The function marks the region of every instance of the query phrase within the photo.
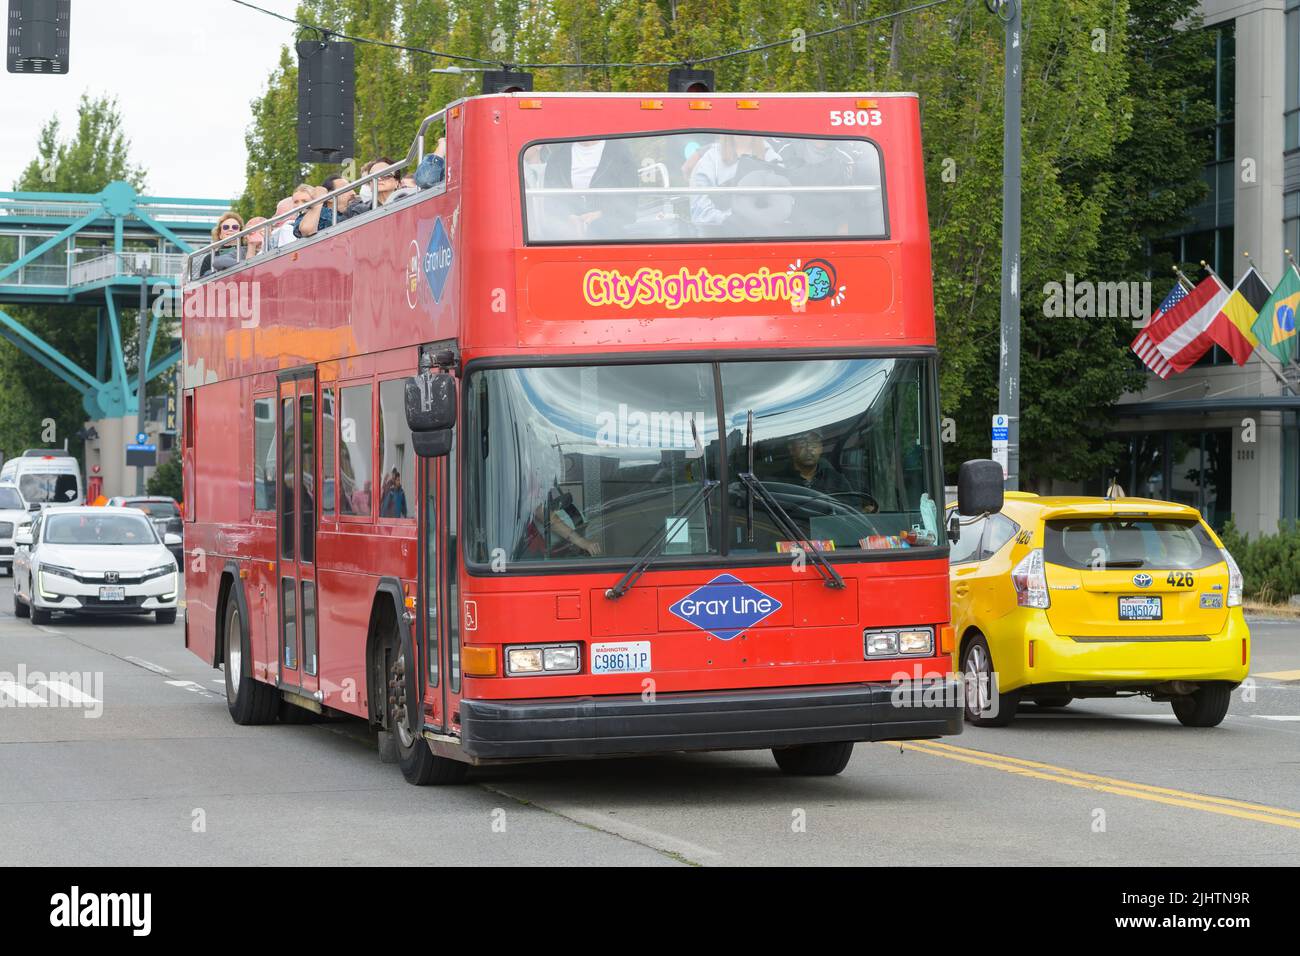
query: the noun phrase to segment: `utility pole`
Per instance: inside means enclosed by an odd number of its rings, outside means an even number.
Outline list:
[[[140,288],[138,330],[138,338],[137,435],[145,434],[147,364],[148,298],[148,277],[150,260],[147,255],[138,256],[136,271],[140,278]],[[135,494],[142,497],[145,493],[145,465],[138,465],[137,469]]]
[[[1005,31],[1003,200],[999,389],[998,414],[1006,416],[1008,435],[1006,490],[1019,490],[1019,464],[1021,316],[1020,302],[1021,182],[1021,92],[1022,86],[1021,63],[1021,0],[985,0],[986,7],[1003,22]]]

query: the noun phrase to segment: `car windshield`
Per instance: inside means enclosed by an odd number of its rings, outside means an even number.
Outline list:
[[[0,510],[25,510],[26,506],[22,498],[16,490],[11,487],[0,488]]]
[[[1077,569],[1196,569],[1223,561],[1222,556],[1199,522],[1192,520],[1114,517],[1055,520],[1047,522],[1044,557],[1047,562]]]
[[[74,474],[60,473],[41,473],[29,472],[19,476],[18,485],[22,497],[29,503],[54,503],[65,504],[76,501],[77,496],[77,478]]]
[[[748,470],[752,451],[754,477],[791,518],[800,536],[827,550],[901,548],[938,544],[938,467],[930,364],[924,359],[873,358],[791,361],[488,369],[470,375],[466,428],[468,531],[471,559],[479,563],[632,558],[665,533],[664,556],[784,553],[799,546],[766,504],[756,498],[740,476]],[[707,480],[721,482],[683,522],[679,517]],[[724,429],[719,429],[717,383],[721,382]]]
[[[694,131],[530,144],[521,153],[526,239],[534,243],[571,243],[827,237],[884,238],[887,233],[879,151],[875,144],[860,138],[819,138],[710,131]]]
[[[48,516],[45,521],[44,543],[78,545],[145,545],[158,543],[158,538],[151,523],[142,516],[107,514],[58,514]]]

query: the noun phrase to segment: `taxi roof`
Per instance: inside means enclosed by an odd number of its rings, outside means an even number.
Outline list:
[[[1005,497],[1005,509],[1022,512],[1037,511],[1044,520],[1073,516],[1127,516],[1131,517],[1154,516],[1189,518],[1201,518],[1200,512],[1192,506],[1174,502],[1134,497],[1111,499],[1089,496],[1040,496],[1021,493],[1007,493]]]

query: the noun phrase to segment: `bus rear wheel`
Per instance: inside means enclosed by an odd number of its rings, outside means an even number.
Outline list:
[[[388,731],[395,746],[397,762],[406,781],[416,786],[457,784],[463,781],[468,770],[468,764],[435,755],[422,735],[414,729],[415,725],[407,707],[406,681],[408,677],[405,654],[395,639],[388,644],[387,690],[388,694]]]
[[[830,776],[839,774],[845,769],[852,755],[854,743],[850,741],[812,744],[777,748],[772,750],[775,761],[782,772],[789,775],[806,776]]]
[[[279,699],[274,688],[255,679],[243,671],[243,663],[247,658],[248,649],[244,639],[241,614],[236,597],[232,594],[228,595],[223,634],[224,656],[224,674],[228,709],[235,723],[242,725],[264,724],[274,722],[277,714]]]

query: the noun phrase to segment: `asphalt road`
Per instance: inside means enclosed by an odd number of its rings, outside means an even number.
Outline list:
[[[1300,622],[1256,622],[1253,685],[1237,691],[1228,719],[1219,729],[1195,730],[1179,726],[1168,706],[1140,699],[1081,702],[1062,712],[1036,712],[1027,704],[1009,729],[968,728],[959,738],[912,744],[859,744],[847,770],[837,778],[803,779],[781,776],[767,752],[691,755],[473,770],[466,786],[420,789],[406,784],[395,766],[380,763],[365,727],[352,721],[240,728],[228,718],[221,676],[184,650],[181,628],[139,620],[56,621],[46,628],[12,617],[9,581],[0,583],[0,805],[0,853],[8,865],[261,864],[636,864],[640,865],[823,864],[1293,865],[1300,861]],[[75,672],[90,674],[88,682],[51,678]]]

